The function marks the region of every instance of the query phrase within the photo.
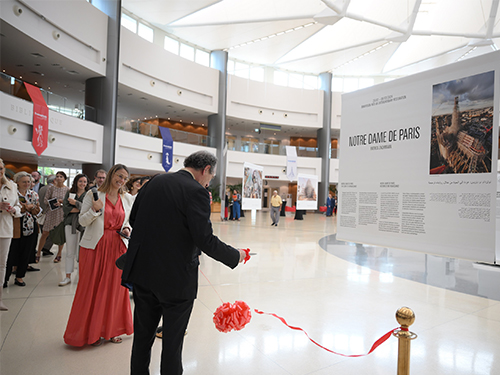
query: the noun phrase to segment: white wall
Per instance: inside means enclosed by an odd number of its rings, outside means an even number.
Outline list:
[[[104,75],[106,70],[106,63],[102,60],[106,57],[107,49],[107,29],[108,17],[85,0],[48,1],[38,0],[25,0],[21,1],[3,0],[0,3],[0,12],[3,20],[50,49],[95,72],[99,75]],[[54,37],[57,32],[61,36],[58,38]]]
[[[48,143],[48,148],[41,154],[45,158],[56,158],[70,160],[79,163],[102,163],[103,135],[103,127],[97,124],[49,110],[49,138],[54,137],[54,141]],[[32,124],[33,118],[33,103],[0,92],[0,149],[19,152],[37,156],[31,143],[33,130]],[[10,134],[8,129],[12,126],[18,130],[14,134]]]
[[[265,82],[258,82],[231,75],[228,75],[228,92],[227,115],[230,116],[254,121],[262,123],[277,124],[284,126],[297,126],[314,128],[318,129],[322,127],[323,115],[323,91],[317,90],[309,90],[286,87],[276,85]]]
[[[218,88],[219,72],[215,70],[193,62],[171,53],[159,46],[149,42],[128,30],[122,27],[121,32],[121,59],[119,79],[120,83],[154,96],[180,104],[214,113],[218,111]]]

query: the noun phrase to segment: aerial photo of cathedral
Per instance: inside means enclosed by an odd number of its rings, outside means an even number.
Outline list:
[[[431,136],[430,174],[491,173],[493,120],[494,108],[493,104],[494,82],[494,71],[443,83],[433,86],[433,110]]]

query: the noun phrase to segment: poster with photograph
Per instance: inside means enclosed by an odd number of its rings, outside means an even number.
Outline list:
[[[431,136],[430,174],[477,173],[491,173],[494,84],[494,70],[483,73],[442,83],[433,86],[433,106]]]
[[[492,53],[343,95],[342,100],[342,128],[340,146],[342,151],[340,160],[337,238],[341,240],[416,251],[475,261],[496,262],[496,213],[498,156],[500,52]]]
[[[242,204],[242,209],[261,209],[262,207],[263,176],[263,167],[246,162],[245,162],[243,167]]]
[[[297,180],[297,201],[296,208],[302,210],[313,210],[317,209],[318,205],[318,198],[317,194],[318,190],[318,176],[313,175],[301,174],[299,172]]]

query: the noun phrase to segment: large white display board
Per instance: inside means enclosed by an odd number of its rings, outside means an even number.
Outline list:
[[[242,204],[242,209],[261,209],[262,205],[263,175],[263,167],[251,163],[245,162],[243,170],[243,181]]]
[[[314,175],[301,174],[299,173],[297,177],[297,197],[296,208],[302,210],[312,210],[317,209],[318,205],[318,199],[317,195],[318,187],[318,176]]]
[[[338,239],[417,251],[478,261],[495,262],[497,168],[498,150],[500,51],[426,72],[344,95],[342,99],[342,127],[340,144]]]

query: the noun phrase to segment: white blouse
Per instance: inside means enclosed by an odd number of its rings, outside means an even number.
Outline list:
[[[13,234],[13,217],[21,217],[21,209],[20,204],[18,198],[17,185],[10,181],[1,185],[0,192],[0,202],[7,202],[13,207],[15,211],[9,212],[5,210],[0,210],[0,238],[12,238]]]

